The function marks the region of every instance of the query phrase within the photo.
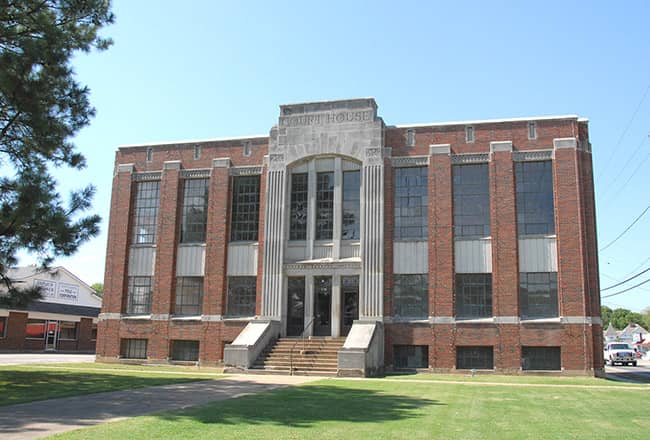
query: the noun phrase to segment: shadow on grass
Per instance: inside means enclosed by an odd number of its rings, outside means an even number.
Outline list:
[[[208,424],[247,425],[268,424],[304,428],[320,422],[334,421],[351,422],[379,422],[404,419],[420,416],[420,409],[434,405],[445,405],[435,400],[392,394],[373,390],[326,385],[306,385],[247,396],[223,402],[215,403],[181,412],[160,414],[155,417],[168,421],[193,420]]]
[[[37,370],[28,371],[20,370],[2,369],[0,373],[0,395],[2,395],[0,406],[10,405],[40,400],[103,392],[179,383],[201,380],[193,377],[147,377],[146,372],[139,376],[124,374]]]

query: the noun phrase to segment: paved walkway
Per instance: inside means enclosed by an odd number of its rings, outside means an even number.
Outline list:
[[[77,354],[55,353],[0,353],[0,365],[10,365],[31,364],[38,363],[42,364],[47,363],[62,363],[95,362],[95,354]]]
[[[33,439],[107,422],[156,412],[181,409],[214,401],[222,400],[322,379],[318,377],[290,376],[264,376],[243,375],[230,376],[226,379],[186,383],[71,397],[0,407],[0,438],[8,440],[19,439]]]

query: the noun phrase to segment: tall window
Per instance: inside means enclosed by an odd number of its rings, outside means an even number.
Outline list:
[[[174,314],[179,315],[200,315],[202,310],[203,284],[203,277],[178,277],[177,280],[175,301],[174,308]]]
[[[456,349],[456,369],[494,369],[493,354],[493,347],[489,346],[458,346]]]
[[[144,181],[136,183],[136,191],[134,207],[133,230],[133,243],[138,244],[154,244],[156,241],[156,233],[157,219],[160,197],[160,181]]]
[[[120,354],[122,358],[131,359],[147,359],[147,347],[148,343],[147,339],[121,339],[121,347]]]
[[[228,278],[228,292],[227,315],[234,316],[251,316],[255,315],[256,287],[256,276],[234,276]]]
[[[308,210],[308,173],[297,173],[291,175],[291,184],[290,229],[290,240],[305,240],[307,232]]]
[[[520,304],[521,316],[524,318],[549,318],[558,316],[558,304],[557,275],[556,271],[547,273],[520,273]]]
[[[184,181],[181,229],[181,243],[204,243],[206,239],[207,211],[208,195],[208,179],[187,179]]]
[[[427,167],[414,167],[412,168],[397,168],[395,171],[395,205],[394,209],[395,217],[394,235],[396,240],[419,240],[426,239],[428,235],[427,192]]]
[[[360,237],[360,171],[347,171],[343,173],[343,196],[342,237],[343,240],[358,240]]]
[[[231,233],[231,241],[258,241],[259,215],[260,191],[260,177],[256,175],[254,176],[240,176],[234,177],[232,208]]]
[[[491,274],[487,273],[476,273],[474,274],[456,274],[455,294],[456,316],[459,318],[466,318],[466,319],[492,317],[492,285]]]
[[[528,139],[530,139],[532,140],[537,138],[536,125],[536,123],[534,122],[529,122],[528,125]]]
[[[394,315],[399,317],[412,318],[428,318],[428,276],[425,274],[409,274],[407,275],[394,275]]]
[[[152,283],[152,277],[143,277],[134,276],[128,278],[128,286],[127,305],[126,314],[149,314],[151,311]]]
[[[473,164],[471,165],[453,165],[454,233],[455,237],[485,237],[490,235],[490,213],[488,164]]]
[[[318,172],[317,177],[316,206],[316,240],[331,240],[333,236],[334,193],[334,172]]]
[[[555,234],[553,187],[552,161],[540,161],[538,162],[519,162],[515,163],[516,186],[516,200],[518,231],[519,236],[530,235]]]
[[[465,129],[465,133],[466,141],[467,143],[471,143],[475,141],[474,127],[472,126],[466,126]]]

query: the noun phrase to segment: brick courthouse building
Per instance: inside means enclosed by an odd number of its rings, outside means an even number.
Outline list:
[[[103,306],[99,324],[98,359],[106,361],[128,360],[222,362],[236,369],[271,368],[367,375],[393,368],[427,368],[437,372],[472,369],[511,373],[554,370],[568,374],[600,374],[603,365],[592,163],[587,120],[566,116],[388,126],[378,115],[374,98],[282,105],[278,122],[268,136],[123,146],[116,153]],[[311,336],[311,350],[296,350],[296,337]]]

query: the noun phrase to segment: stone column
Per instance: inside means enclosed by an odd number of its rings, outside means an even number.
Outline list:
[[[332,276],[331,307],[331,337],[340,337],[341,321],[341,277],[337,275]]]
[[[269,159],[269,169],[267,175],[267,181],[265,223],[265,229],[264,236],[266,240],[264,248],[262,300],[262,317],[280,320],[282,315],[283,307],[283,285],[284,277],[283,273],[284,231],[284,216],[286,177],[286,168],[284,162],[284,154],[270,154]]]
[[[228,213],[230,188],[230,179],[229,172],[231,163],[229,158],[213,158],[209,187],[206,238],[206,254],[204,284],[203,315],[211,319],[223,316],[226,312],[226,277],[228,232],[229,228]]]
[[[307,335],[313,335],[313,323],[310,323],[314,317],[314,277],[311,275],[307,275],[305,278],[305,289],[304,312],[305,326],[309,325],[309,328],[307,330]]]
[[[374,147],[365,149],[365,158],[363,163],[361,187],[361,266],[359,311],[360,319],[383,319],[383,233],[384,216],[383,209],[384,183],[384,167],[382,155],[382,148]]]

